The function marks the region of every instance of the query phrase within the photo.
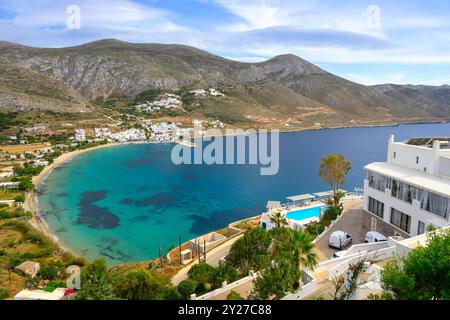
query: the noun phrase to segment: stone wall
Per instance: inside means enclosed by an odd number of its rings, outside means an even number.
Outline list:
[[[399,228],[395,226],[384,221],[384,220],[377,216],[365,210],[362,210],[363,220],[363,228],[369,231],[375,231],[379,232],[387,237],[392,236],[399,234],[401,236],[405,238],[409,238],[411,236],[410,235]],[[377,222],[376,225],[376,230],[372,230],[372,218],[375,218]]]

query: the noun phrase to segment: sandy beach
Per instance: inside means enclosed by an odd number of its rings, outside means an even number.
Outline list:
[[[38,206],[37,191],[32,191],[27,193],[25,202],[23,203],[23,207],[26,211],[30,211],[33,215],[31,220],[29,221],[32,226],[38,230],[43,233],[57,243],[62,250],[73,253],[70,249],[62,245],[57,236],[52,233],[44,218],[43,218],[39,212]],[[32,180],[38,190],[40,184],[44,181],[55,168],[64,163],[71,160],[81,154],[100,149],[120,145],[122,144],[106,144],[82,150],[78,150],[62,154],[61,156],[55,159],[53,163],[45,167],[41,173],[32,179]]]

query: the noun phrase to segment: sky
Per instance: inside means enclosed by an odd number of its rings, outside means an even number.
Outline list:
[[[66,47],[106,38],[113,38],[134,43],[172,43],[190,45],[230,59],[247,62],[257,62],[266,60],[280,54],[295,54],[335,74],[356,82],[368,85],[384,83],[437,85],[450,84],[450,1],[446,0],[377,0],[159,0],[0,0],[0,39],[31,46],[44,47]]]

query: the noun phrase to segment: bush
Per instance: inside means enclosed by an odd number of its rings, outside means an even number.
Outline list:
[[[14,200],[16,201],[14,202],[18,202],[22,203],[25,202],[26,197],[23,195],[20,195],[16,196]]]
[[[235,268],[239,269],[240,273],[246,276],[250,270],[257,271],[264,269],[270,261],[268,257],[268,250],[272,242],[271,234],[261,228],[254,228],[246,231],[243,237],[235,242],[232,246],[230,252],[227,257],[227,262]]]
[[[1,212],[0,210],[0,220],[5,219],[6,219],[10,218],[9,213],[6,211],[2,210]]]
[[[3,300],[7,298],[11,295],[9,291],[8,290],[4,288],[0,288],[0,300]]]
[[[76,265],[82,267],[87,264],[87,260],[85,258],[81,257],[74,256],[74,255],[68,252],[64,252],[61,258],[65,265],[67,267],[71,265]]]
[[[196,289],[196,293],[202,293],[209,290],[212,282],[212,276],[215,268],[206,263],[200,263],[191,267],[191,268],[188,272],[188,276],[191,280],[195,281],[198,285]]]
[[[50,281],[43,289],[44,291],[49,292],[53,292],[55,289],[60,288],[66,288],[66,283],[63,281]]]
[[[213,271],[211,277],[212,286],[216,289],[221,287],[223,282],[225,281],[228,283],[230,283],[234,281],[238,278],[238,273],[235,268],[234,268],[229,264],[223,263],[216,267]]]
[[[227,296],[226,300],[244,300],[242,296],[238,293],[234,291],[231,291]]]
[[[181,281],[178,285],[178,292],[180,293],[181,297],[181,298],[186,300],[190,299],[191,293],[192,295],[195,291],[198,285],[197,282],[194,281],[190,279],[188,279]]]
[[[113,282],[114,290],[117,297],[130,300],[162,300],[169,296],[173,299],[174,292],[170,284],[169,278],[160,275],[146,270],[135,270],[137,271],[132,271],[125,275],[120,276],[116,276]]]
[[[43,279],[48,280],[52,280],[59,279],[65,276],[65,270],[64,265],[60,262],[52,262],[46,265],[43,265],[39,271],[39,276]]]
[[[19,182],[18,189],[22,191],[28,191],[33,190],[35,186],[31,180],[32,179],[26,179]]]

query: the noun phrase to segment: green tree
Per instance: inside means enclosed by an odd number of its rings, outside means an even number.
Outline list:
[[[412,250],[402,259],[400,263],[393,261],[388,264],[382,272],[382,285],[385,292],[385,298],[389,298],[403,300],[420,299],[427,300],[433,299],[438,300],[450,299],[450,230],[437,230],[428,235],[428,243],[426,247],[419,247]]]
[[[211,276],[211,282],[214,289],[219,288],[220,288],[225,280],[228,284],[229,283],[236,281],[238,277],[238,273],[235,268],[228,263],[221,263],[220,265],[215,268],[214,269]]]
[[[280,228],[287,225],[287,221],[285,217],[281,212],[278,211],[273,213],[270,216],[270,220],[274,225],[275,223],[276,228]]]
[[[42,279],[49,280],[60,279],[64,277],[65,277],[65,270],[64,265],[60,262],[51,262],[51,263],[43,265],[40,269],[39,271],[39,275]]]
[[[202,293],[209,290],[211,286],[212,280],[212,276],[215,268],[206,263],[198,263],[200,264],[193,265],[189,271],[188,270],[188,275],[189,279],[195,281],[198,285],[196,289],[196,293]]]
[[[25,179],[21,181],[20,180],[18,187],[19,190],[24,191],[28,191],[33,190],[35,186],[34,185],[31,179]]]
[[[254,228],[247,230],[242,238],[238,240],[233,244],[227,257],[227,262],[235,268],[239,269],[240,273],[246,275],[252,270],[256,272],[262,269],[269,264],[268,250],[272,241],[270,234],[266,231],[260,228]]]
[[[137,270],[127,273],[126,275],[118,276],[113,280],[116,296],[121,298],[131,300],[163,300],[166,296],[166,294],[171,287],[169,279],[146,270]]]
[[[111,279],[109,275],[105,259],[97,259],[91,263],[87,264],[82,268],[81,277],[82,284],[81,285],[82,289],[77,293],[77,299],[82,300],[113,300],[117,299],[114,290]]]
[[[343,196],[340,190],[343,188],[346,176],[348,172],[351,168],[351,163],[345,159],[343,155],[332,153],[326,157],[322,158],[320,164],[320,169],[319,174],[322,179],[327,183],[331,185],[333,192],[332,198],[334,207],[340,207],[340,200]]]
[[[253,294],[254,298],[266,300],[269,299],[281,299],[288,293],[293,291],[301,275],[301,272],[295,264],[285,260],[286,261],[279,261],[275,262],[269,267],[265,269],[261,272],[261,276],[257,278],[254,284],[254,290]]]
[[[20,195],[16,196],[14,200],[16,201],[14,202],[18,202],[21,203],[25,202],[26,197],[23,195]]]
[[[190,299],[190,297],[195,291],[198,285],[198,283],[190,279],[188,279],[181,281],[178,285],[178,291],[180,294],[182,299],[186,300]]]
[[[296,231],[292,229],[290,243],[292,247],[292,251],[299,268],[304,267],[313,270],[318,262],[318,256],[313,250],[315,246],[313,242],[313,237],[308,233],[302,230]]]
[[[78,300],[116,300],[118,299],[114,292],[114,288],[108,277],[102,277],[98,278],[95,278],[95,280],[91,280],[82,284],[82,289],[78,292],[76,296]]]

